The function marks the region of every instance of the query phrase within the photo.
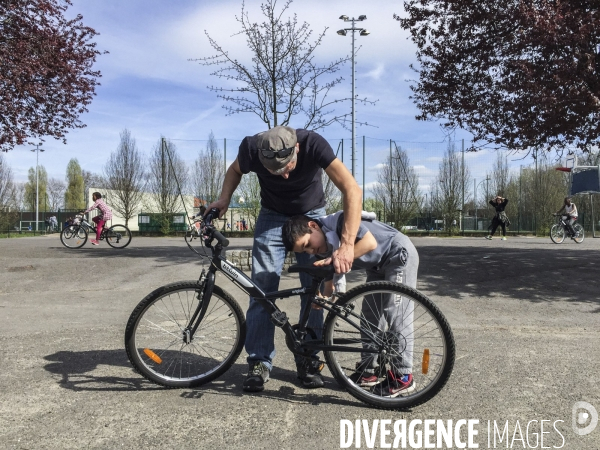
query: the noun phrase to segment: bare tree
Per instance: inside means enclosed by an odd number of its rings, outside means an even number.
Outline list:
[[[419,183],[418,178],[411,165],[407,153],[402,148],[397,147],[394,155],[388,157],[386,163],[378,172],[378,181],[372,190],[377,202],[384,205],[385,213],[385,221],[394,223],[395,227],[399,229],[419,213],[419,205],[421,201],[419,190]]]
[[[243,2],[241,15],[236,18],[242,28],[237,34],[244,35],[252,57],[252,66],[247,66],[233,56],[205,32],[216,56],[197,59],[202,65],[219,67],[211,74],[225,80],[226,87],[208,87],[229,104],[223,106],[229,115],[244,112],[256,114],[269,128],[280,125],[288,125],[292,117],[297,121],[304,115],[304,128],[316,130],[327,126],[334,122],[344,123],[347,115],[330,118],[335,103],[349,99],[330,99],[329,94],[344,78],[333,76],[351,58],[347,56],[321,66],[314,61],[316,49],[321,43],[327,28],[311,42],[312,31],[306,22],[299,24],[296,15],[291,18],[283,18],[293,0],[285,1],[280,11],[276,10],[277,0],[268,0],[261,4],[261,10],[267,21],[258,23],[251,20]]]
[[[164,234],[168,234],[170,231],[171,218],[174,213],[182,212],[185,209],[181,199],[181,193],[186,189],[188,182],[188,176],[187,167],[185,163],[180,157],[174,144],[162,137],[155,146],[149,162],[149,177],[147,186],[149,191],[152,203],[144,207],[158,212],[161,216],[161,229]]]
[[[470,178],[470,172],[468,167],[463,165],[459,153],[456,152],[454,141],[450,141],[443,159],[440,163],[437,177],[431,191],[431,202],[432,210],[443,217],[445,230],[452,233],[453,223],[457,225],[460,217],[460,211],[463,206],[463,197],[464,187],[469,185]],[[469,194],[465,193],[464,202],[468,201]]]
[[[504,152],[498,151],[497,153],[497,157],[494,164],[491,175],[487,175],[490,179],[490,188],[493,196],[500,195],[505,198],[507,193],[506,191],[510,178],[509,173],[509,169],[507,161],[507,157]],[[488,202],[490,199],[487,199]]]
[[[322,179],[322,183],[324,188],[325,206],[327,214],[331,214],[343,209],[343,201],[341,193],[325,172],[323,172]]]
[[[104,189],[106,184],[105,178],[100,174],[88,171],[82,169],[82,174],[84,182],[84,187],[86,194],[86,199],[89,195],[90,188],[99,189]]]
[[[239,195],[238,200],[242,213],[249,219],[250,229],[253,229],[261,209],[260,185],[256,173],[251,172],[243,176],[237,191]]]
[[[50,178],[47,184],[48,206],[51,211],[56,211],[63,206],[66,189],[66,183],[59,179],[54,178]]]
[[[135,215],[135,211],[141,206],[143,195],[143,191],[146,185],[144,162],[142,156],[137,147],[135,139],[131,135],[130,131],[126,129],[120,133],[120,142],[116,151],[112,152],[104,168],[104,177],[105,187],[108,191],[107,196],[107,200],[118,214],[125,219],[126,227],[129,221]]]
[[[0,230],[4,230],[10,226],[12,221],[15,220],[16,206],[16,190],[13,178],[12,170],[3,156],[0,153]]]
[[[194,172],[192,176],[193,192],[198,199],[206,204],[210,204],[218,199],[223,183],[225,174],[225,170],[223,162],[223,156],[214,137],[214,135],[211,130],[205,151],[200,151],[194,165]]]
[[[16,182],[15,184],[14,182],[15,190],[15,205],[17,209],[21,211],[25,209],[25,183],[21,182]]]

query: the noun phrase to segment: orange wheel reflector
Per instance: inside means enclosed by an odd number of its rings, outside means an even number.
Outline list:
[[[151,359],[158,364],[160,364],[162,363],[162,359],[155,353],[151,350],[147,348],[145,348],[144,351],[145,354]]]
[[[422,368],[422,372],[423,374],[427,374],[429,369],[430,353],[428,348],[427,348],[423,350]]]

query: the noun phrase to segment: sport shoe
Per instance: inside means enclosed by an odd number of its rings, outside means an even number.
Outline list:
[[[359,372],[357,371],[350,375],[349,379],[359,386],[362,387],[371,387],[375,385],[379,382],[379,378],[375,374],[373,371],[367,371]]]
[[[490,235],[484,237],[487,239],[490,240],[492,239],[492,236]]]
[[[91,240],[91,244],[94,245],[99,245],[98,241],[96,240]]]
[[[412,374],[396,376],[389,370],[385,380],[373,387],[371,392],[375,395],[386,397],[396,397],[401,394],[413,392],[416,388],[416,384],[414,383]]]
[[[324,381],[320,373],[324,367],[325,363],[317,359],[309,359],[305,358],[302,362],[296,364],[297,366],[297,376],[302,382],[302,387],[309,389],[324,387]]]
[[[503,240],[504,240],[504,241],[508,239],[504,236],[500,239]]]
[[[269,379],[269,370],[265,364],[261,362],[256,362],[254,365],[249,367],[249,372],[243,384],[243,390],[247,392],[259,392],[264,390],[264,385]]]

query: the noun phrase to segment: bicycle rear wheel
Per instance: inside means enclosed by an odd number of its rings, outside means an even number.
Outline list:
[[[65,247],[74,249],[82,247],[86,243],[88,238],[88,234],[86,229],[78,225],[72,225],[65,228],[61,231],[60,238],[61,242]]]
[[[559,224],[554,224],[551,228],[550,233],[550,237],[553,242],[557,244],[559,244],[563,242],[565,238],[565,231],[563,226]]]
[[[132,236],[130,230],[124,225],[118,224],[113,226],[106,230],[105,235],[106,242],[113,248],[124,248],[128,246],[131,241]]]
[[[157,289],[141,301],[132,313],[127,323],[125,335],[125,347],[130,361],[138,372],[150,381],[166,387],[195,387],[213,380],[228,370],[238,357],[244,345],[246,329],[244,314],[235,300],[219,287],[215,286],[205,315],[190,342],[186,343],[186,328],[199,303],[198,297],[202,295],[202,286],[195,282],[178,282]]]
[[[426,296],[415,290],[401,284],[389,282],[371,282],[359,286],[342,295],[337,304],[344,308],[338,313],[330,311],[325,322],[324,339],[325,345],[339,346],[340,350],[324,352],[330,370],[340,385],[356,398],[375,407],[386,409],[405,409],[424,403],[436,395],[448,381],[453,368],[455,356],[455,345],[450,326],[438,308]],[[395,376],[412,375],[412,380],[407,389],[383,389],[391,371]],[[396,305],[390,317],[382,309],[383,303],[391,301]]]
[[[579,244],[583,242],[585,237],[584,235],[584,231],[583,227],[579,224],[575,224],[573,227],[575,232],[576,233],[574,238],[575,242]]]

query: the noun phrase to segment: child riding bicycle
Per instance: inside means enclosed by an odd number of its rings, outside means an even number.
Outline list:
[[[567,230],[570,234],[572,239],[576,239],[576,233],[573,226],[578,217],[578,214],[576,206],[571,200],[571,197],[565,197],[563,205],[560,210],[555,213],[555,215],[560,215],[563,210],[565,215],[564,220]]]
[[[398,356],[391,358],[391,366],[382,382],[379,377],[378,361],[373,358],[372,353],[363,353],[354,373],[350,378],[357,384],[365,388],[370,388],[375,395],[393,397],[415,390],[412,374],[412,339],[404,339],[413,334],[413,302],[403,302],[403,298],[393,294],[375,297],[365,297],[361,313],[363,319],[379,332],[390,332],[399,337],[398,342],[406,342],[402,352],[399,347]],[[375,220],[374,214],[363,212],[354,248],[354,258],[353,269],[367,269],[367,282],[386,280],[401,283],[416,289],[419,260],[418,252],[408,237],[385,223]],[[326,265],[331,263],[331,255],[339,246],[343,223],[343,211],[313,220],[305,216],[294,216],[285,223],[282,232],[284,245],[288,251],[302,252],[316,255],[318,260],[314,265]],[[326,281],[323,296],[330,297],[336,288],[338,293],[345,291],[345,282],[342,275]]]
[[[100,211],[100,214],[91,219],[96,223],[96,239],[91,241],[91,245],[99,245],[100,238],[104,225],[107,221],[112,219],[112,211],[106,204],[102,199],[102,195],[98,192],[94,192],[92,195],[94,202],[90,207],[81,213],[82,215],[87,213],[96,208]]]

